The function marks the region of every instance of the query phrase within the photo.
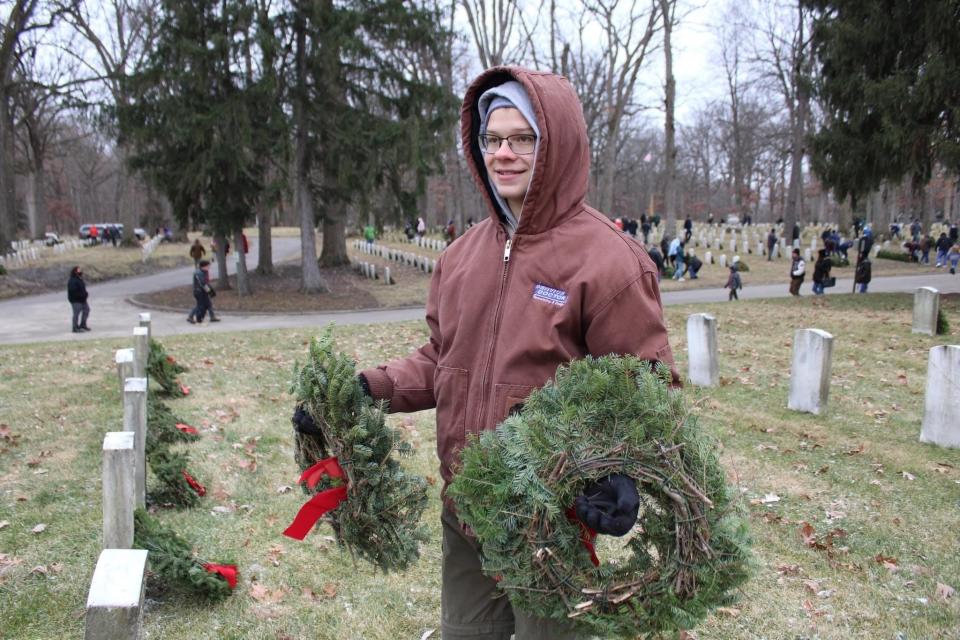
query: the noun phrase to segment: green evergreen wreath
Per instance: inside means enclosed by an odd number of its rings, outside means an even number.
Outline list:
[[[300,406],[307,410],[322,433],[319,437],[294,431],[295,459],[302,472],[328,456],[335,456],[346,477],[348,490],[346,500],[323,518],[331,524],[338,542],[352,553],[387,571],[405,569],[419,557],[419,544],[429,538],[419,522],[427,503],[426,482],[424,478],[404,472],[396,456],[412,454],[412,446],[402,439],[400,432],[385,424],[386,402],[374,402],[359,386],[354,360],[343,354],[335,352],[331,329],[327,328],[320,337],[311,341],[308,360],[302,367],[295,366],[291,391]],[[313,489],[303,488],[309,494],[315,494],[339,485],[341,480],[326,477]]]
[[[161,343],[151,338],[149,342],[149,350],[147,368],[148,378],[157,382],[165,394],[174,397],[186,396],[185,389],[178,381],[178,376],[188,369],[184,366],[178,363],[172,356],[168,355]]]
[[[713,608],[730,601],[734,589],[748,578],[748,545],[745,525],[735,512],[714,447],[688,412],[681,392],[669,388],[669,371],[661,365],[652,373],[648,363],[633,357],[607,357],[578,360],[558,369],[555,381],[530,395],[521,413],[507,418],[495,431],[485,432],[462,451],[462,466],[448,490],[462,518],[481,542],[484,572],[495,577],[514,605],[539,617],[569,618],[585,632],[628,638],[691,628]],[[594,567],[583,544],[581,526],[565,514],[586,485],[614,473],[626,474],[636,481],[642,503],[637,525],[627,539],[600,537],[599,556],[617,556]]]

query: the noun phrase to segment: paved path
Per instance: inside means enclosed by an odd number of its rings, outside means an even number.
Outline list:
[[[89,323],[93,331],[74,335],[70,330],[70,310],[65,291],[18,298],[0,302],[0,344],[10,344],[91,339],[130,336],[142,309],[126,301],[133,294],[167,289],[179,283],[189,283],[193,268],[185,267],[151,275],[89,285],[91,312]],[[151,311],[154,333],[159,336],[204,332],[240,331],[281,328],[322,327],[331,322],[342,324],[367,324],[419,319],[423,318],[423,308],[386,310],[269,315],[219,314],[224,320],[216,324],[190,325],[185,321],[187,309],[180,312]],[[932,286],[944,293],[960,293],[960,277],[944,273],[935,275],[903,276],[876,278],[870,284],[870,292],[909,292],[920,286]],[[720,288],[664,292],[663,299],[666,305],[719,302],[727,300],[727,290]],[[742,299],[787,297],[787,282],[782,284],[747,286],[740,294]],[[274,242],[274,258],[278,261],[299,253],[299,238],[276,238]],[[852,280],[839,279],[828,295],[851,292]],[[256,240],[252,238],[247,267],[254,268],[257,260]],[[805,294],[810,294],[809,280],[802,289]]]

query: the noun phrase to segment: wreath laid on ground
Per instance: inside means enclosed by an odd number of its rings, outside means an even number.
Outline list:
[[[531,395],[520,412],[471,443],[462,451],[462,466],[448,490],[462,519],[474,532],[482,546],[484,572],[495,577],[514,605],[539,617],[569,618],[584,631],[607,636],[634,637],[691,628],[714,607],[730,602],[733,590],[748,578],[748,546],[745,523],[736,515],[713,444],[700,432],[679,391],[669,389],[669,371],[661,365],[653,373],[648,363],[633,357],[608,357],[579,360],[557,370],[556,380]],[[600,538],[599,556],[613,556],[595,566],[591,559],[589,530],[570,515],[570,507],[588,484],[615,474],[624,474],[635,480],[642,502],[637,524],[629,539]]]
[[[146,549],[151,570],[162,580],[164,585],[168,585],[211,600],[218,600],[230,595],[237,583],[237,567],[232,564],[218,564],[201,561],[195,557],[191,545],[172,529],[164,525],[144,511],[139,509],[134,514],[135,523],[134,548]]]
[[[171,450],[171,445],[180,442],[191,442],[199,439],[199,433],[197,429],[183,422],[161,401],[155,398],[152,393],[148,393],[147,408],[147,429],[145,445],[146,458],[156,482],[149,496],[152,503],[168,506],[193,507],[206,492],[206,488],[189,473],[189,454]]]
[[[327,328],[319,338],[312,341],[307,362],[301,367],[295,366],[291,393],[295,396],[298,407],[308,413],[320,433],[313,435],[294,430],[295,459],[302,472],[300,480],[305,492],[313,495],[284,534],[302,540],[320,518],[332,525],[338,543],[357,556],[387,571],[404,569],[419,557],[419,544],[428,540],[419,520],[427,503],[426,480],[403,470],[397,457],[412,453],[412,446],[403,440],[399,431],[385,424],[386,402],[373,400],[361,389],[353,360],[343,354],[335,352],[331,330]]]
[[[177,377],[188,369],[177,362],[172,356],[168,355],[162,344],[151,338],[149,342],[149,350],[147,368],[148,378],[157,382],[161,387],[165,395],[176,397],[182,397],[189,394],[189,388],[179,382]]]

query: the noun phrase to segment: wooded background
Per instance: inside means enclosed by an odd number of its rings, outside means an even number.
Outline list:
[[[676,42],[697,8],[685,0],[607,0],[528,2],[502,0],[8,0],[1,3],[3,26],[0,44],[0,246],[52,230],[73,236],[81,223],[122,221],[130,243],[134,227],[205,228],[218,237],[231,238],[256,220],[267,239],[271,225],[301,226],[305,290],[323,290],[320,268],[346,261],[345,232],[364,224],[397,227],[421,214],[433,226],[453,220],[459,229],[487,215],[459,149],[459,97],[481,68],[511,63],[555,71],[568,77],[581,97],[592,150],[590,202],[612,217],[659,213],[668,224],[689,215],[698,221],[750,215],[754,222],[832,221],[846,227],[860,214],[883,230],[894,218],[957,218],[958,131],[960,1],[955,0],[719,1],[711,4],[711,24],[699,25],[710,63],[702,69],[703,82],[717,89],[677,113]],[[320,257],[313,246],[313,229],[324,231]]]

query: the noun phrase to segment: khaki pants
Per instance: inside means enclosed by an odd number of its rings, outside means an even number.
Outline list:
[[[465,535],[455,515],[445,507],[441,518],[443,527],[441,614],[442,624],[442,640],[509,640],[514,633],[516,640],[577,640],[585,637],[575,633],[566,625],[558,621],[531,617],[513,609],[506,595],[497,589],[496,582],[481,572],[481,563],[475,542]]]

